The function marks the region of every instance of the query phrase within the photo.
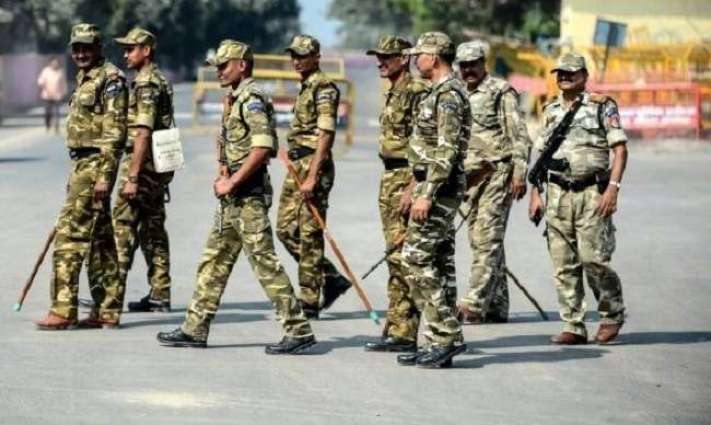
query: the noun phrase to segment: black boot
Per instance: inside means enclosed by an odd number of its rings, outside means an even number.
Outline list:
[[[322,310],[326,310],[343,294],[352,286],[351,282],[345,277],[339,274],[337,277],[327,277],[325,284],[322,290],[323,294],[323,301]]]
[[[157,335],[157,340],[163,345],[177,347],[186,347],[207,348],[206,339],[197,338],[184,333],[181,328],[178,328],[170,332],[159,332]]]
[[[417,352],[416,342],[391,336],[389,336],[376,341],[366,343],[364,347],[365,351],[380,352]]]
[[[315,320],[319,318],[319,310],[318,306],[305,303],[301,300],[301,307],[304,314],[307,319],[311,320]]]
[[[452,366],[452,358],[466,350],[466,344],[460,344],[462,345],[438,346],[434,346],[425,354],[417,358],[416,363],[417,366],[423,368],[443,368]]]
[[[171,306],[169,301],[159,301],[151,299],[150,295],[146,295],[146,296],[135,302],[128,302],[128,312],[171,312]]]
[[[265,347],[265,353],[270,355],[287,354],[297,354],[310,347],[316,344],[316,339],[312,334],[311,336],[300,338],[286,336],[279,342],[275,344],[270,344]]]
[[[417,359],[421,356],[425,355],[428,351],[423,348],[419,348],[414,352],[405,354],[401,354],[397,356],[397,364],[404,366],[412,366],[416,364]]]

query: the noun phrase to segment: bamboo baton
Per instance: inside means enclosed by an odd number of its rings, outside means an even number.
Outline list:
[[[366,308],[369,312],[369,317],[378,325],[380,324],[378,315],[368,297],[357,278],[348,264],[340,249],[328,230],[325,222],[319,212],[309,198],[303,198],[315,219],[318,225],[322,230],[329,244],[351,282],[361,300]],[[299,187],[301,184],[301,180],[293,165],[285,156],[283,152],[278,155],[287,168],[289,173]]]
[[[46,240],[41,253],[40,254],[27,281],[26,281],[18,299],[17,303],[14,304],[13,309],[15,312],[19,312],[21,309],[26,296],[28,293],[33,283],[35,277],[41,265],[52,242],[56,235],[57,230],[55,225],[51,230]]]

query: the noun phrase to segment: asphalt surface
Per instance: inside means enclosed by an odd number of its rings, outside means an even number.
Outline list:
[[[263,355],[263,345],[280,339],[280,329],[245,259],[239,259],[211,332],[208,349],[175,349],[158,346],[154,334],[179,326],[194,286],[196,267],[217,204],[210,191],[214,170],[211,131],[185,129],[186,168],[176,175],[167,226],[171,237],[174,312],[169,314],[124,314],[121,330],[38,332],[31,323],[47,312],[50,256],[45,262],[20,314],[10,310],[60,209],[69,162],[61,137],[32,126],[40,119],[8,119],[0,130],[0,276],[0,425],[72,424],[463,424],[711,424],[711,263],[709,258],[711,194],[711,149],[709,141],[639,141],[631,144],[631,156],[616,217],[618,247],[612,263],[621,275],[629,316],[617,345],[565,348],[548,345],[548,337],[560,331],[551,265],[540,231],[527,222],[524,202],[513,207],[506,244],[509,266],[553,319],[544,323],[526,299],[512,286],[511,323],[464,327],[468,353],[457,357],[452,369],[426,370],[397,366],[394,355],[365,353],[362,344],[380,334],[380,328],[367,318],[355,293],[351,291],[313,325],[319,342],[308,355],[279,357]],[[376,201],[381,166],[376,155],[377,82],[371,69],[351,71],[358,90],[356,142],[337,161],[337,182],[332,195],[328,224],[354,270],[360,275],[382,255],[383,247]],[[471,254],[463,230],[456,241],[459,291],[466,289]],[[363,283],[378,310],[385,308],[385,268],[380,268]],[[134,300],[146,293],[145,266],[139,259],[129,278],[126,300]],[[187,118],[190,87],[178,87],[178,111]],[[270,169],[277,194],[285,171],[276,160]],[[279,254],[291,277],[295,276],[295,264],[277,242]],[[596,330],[595,304],[588,290],[591,334]],[[86,281],[82,275],[81,297],[88,297]]]

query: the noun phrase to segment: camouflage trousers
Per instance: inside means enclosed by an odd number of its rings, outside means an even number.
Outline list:
[[[407,269],[401,255],[401,250],[397,249],[388,256],[387,261],[389,272],[389,278],[387,282],[387,291],[389,303],[386,315],[387,323],[386,335],[412,341],[416,341],[419,322],[419,314],[416,306],[410,295],[409,287],[406,281]],[[381,219],[387,250],[391,249],[395,243],[407,231],[407,218],[399,213],[399,203],[404,191],[411,182],[411,172],[409,168],[402,168],[393,170],[386,170],[381,178],[379,196],[379,206]]]
[[[340,275],[335,266],[325,257],[323,232],[312,215],[295,181],[291,176],[287,175],[282,187],[279,206],[276,229],[277,236],[289,253],[298,263],[298,276],[300,288],[300,299],[305,305],[318,306],[320,302],[320,296],[322,287]],[[322,169],[312,196],[311,201],[324,219],[326,220],[328,205],[328,197],[333,185],[335,174],[333,161],[329,159],[322,165]],[[307,157],[292,161],[300,179],[305,179],[312,156]]]
[[[504,320],[508,318],[509,308],[509,295],[505,270],[504,236],[512,203],[512,195],[510,186],[513,169],[512,163],[500,163],[490,178],[483,181],[471,189],[467,223],[468,233],[473,260],[468,291],[461,301],[469,310],[482,316],[496,316]]]
[[[121,284],[125,287],[128,272],[131,268],[136,250],[140,246],[147,265],[147,276],[150,289],[149,295],[152,300],[170,302],[170,279],[169,241],[165,226],[166,216],[164,194],[167,177],[149,170],[142,170],[139,176],[137,197],[130,201],[120,195],[120,191],[128,179],[128,172],[132,154],[123,158],[120,168],[119,181],[119,195],[113,213],[113,221],[119,264],[119,276]]]
[[[584,320],[586,306],[584,300],[583,272],[586,276],[588,283],[598,303],[598,309],[602,324],[623,323],[625,318],[625,308],[623,300],[621,283],[617,274],[610,266],[611,256],[615,248],[615,230],[611,217],[605,218],[595,214],[595,209],[599,204],[601,196],[596,186],[592,186],[580,192],[565,191],[555,184],[548,184],[545,218],[548,225],[547,234],[548,247],[553,264],[561,318],[565,322],[564,331],[587,336]]]
[[[402,257],[408,268],[406,278],[414,301],[424,323],[425,347],[436,345],[446,346],[461,343],[463,339],[460,325],[454,313],[453,299],[449,297],[447,288],[449,269],[453,265],[454,243],[454,221],[460,201],[456,198],[436,197],[433,201],[429,217],[424,223],[417,223],[411,219],[408,223],[407,234],[403,248]]]
[[[220,232],[220,211],[215,214],[214,223],[207,241],[197,272],[197,285],[187,310],[185,320],[182,326],[183,332],[194,337],[207,338],[211,322],[214,318],[229,277],[242,249],[246,252],[247,258],[256,276],[270,301],[276,310],[278,318],[287,336],[303,337],[312,335],[312,330],[302,311],[288,277],[275,253],[272,231],[268,216],[268,209],[262,197],[247,197],[243,198],[225,200],[222,219],[222,232]]]
[[[108,198],[99,203],[93,202],[93,188],[101,159],[97,154],[75,160],[68,180],[66,199],[58,219],[53,255],[53,271],[50,284],[51,313],[69,319],[77,319],[79,279],[82,264],[86,259],[90,292],[95,305],[99,307],[98,316],[108,320],[119,320],[123,303],[123,287],[119,285],[117,256],[110,214],[110,202]]]

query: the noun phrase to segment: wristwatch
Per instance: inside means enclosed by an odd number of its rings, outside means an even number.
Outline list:
[[[128,181],[131,183],[138,183],[138,176],[134,175],[129,175],[128,177]]]
[[[609,185],[613,185],[617,187],[617,189],[620,189],[621,187],[621,183],[617,181],[613,180],[610,180],[609,183]]]

